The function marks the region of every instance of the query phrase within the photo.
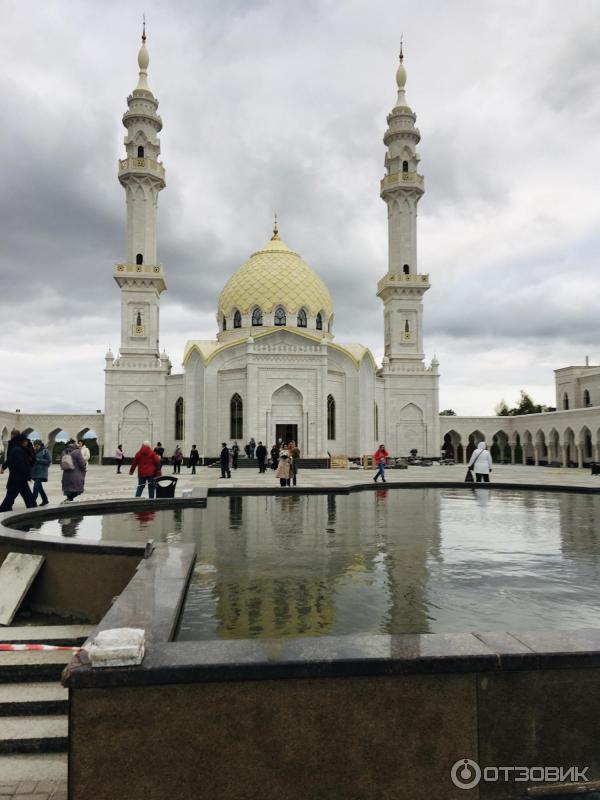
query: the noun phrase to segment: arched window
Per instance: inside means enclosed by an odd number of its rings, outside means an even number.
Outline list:
[[[144,158],[144,147],[142,146],[138,146],[138,158]]]
[[[377,402],[374,402],[374,439],[377,440],[379,439],[379,428],[378,407]]]
[[[316,329],[318,330],[322,330],[323,326],[321,313],[319,312],[316,317]]]
[[[175,441],[181,441],[184,437],[184,401],[182,397],[179,397],[175,404]]]
[[[274,326],[286,326],[286,314],[282,307],[278,307],[275,312],[274,317]]]
[[[138,310],[136,320],[136,326],[138,327],[142,326],[142,322],[141,311]]]
[[[410,327],[409,322],[407,319],[405,322],[405,334],[410,334]]]
[[[564,392],[563,399],[563,409],[565,410],[569,410],[569,401],[568,394]]]
[[[236,328],[241,328],[242,324],[242,319],[241,314],[239,310],[236,310],[234,314],[233,327]]]
[[[136,256],[136,264],[138,265],[142,265],[143,263],[143,254],[139,253]]]
[[[403,273],[407,275],[410,274],[410,268],[408,264],[404,264],[403,267]]]
[[[263,326],[263,317],[262,312],[260,308],[255,308],[252,314],[252,326]]]
[[[300,309],[298,313],[297,320],[297,326],[299,327],[306,328],[307,326],[307,315],[305,310],[304,309]]]
[[[222,321],[222,330],[225,331],[227,330],[227,321],[225,316],[223,316]]]
[[[328,440],[335,440],[336,436],[336,420],[335,418],[336,414],[335,401],[331,393],[327,398],[327,436]]]
[[[230,438],[234,440],[239,440],[243,438],[243,403],[241,398],[237,393],[232,396],[230,403]]]
[[[588,390],[584,390],[583,398],[584,402],[584,406],[587,407],[591,406],[591,403],[590,394]]]
[[[404,160],[402,166],[402,170],[405,174],[406,173],[409,171],[409,166],[408,161]]]

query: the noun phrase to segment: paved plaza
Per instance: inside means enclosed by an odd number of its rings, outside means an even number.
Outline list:
[[[600,476],[592,476],[589,469],[565,468],[552,468],[514,465],[496,465],[491,476],[492,483],[531,484],[543,486],[592,487],[600,490]],[[192,474],[185,466],[178,477],[176,496],[194,488],[242,488],[268,487],[282,492],[272,470],[260,475],[257,469],[242,467],[232,471],[232,479],[221,479],[219,468],[207,467],[198,467],[196,476]],[[138,478],[129,475],[127,466],[117,475],[115,467],[90,465],[86,479],[85,492],[73,504],[81,500],[91,501],[134,496]],[[304,469],[300,466],[298,477],[298,487],[315,487],[341,489],[357,484],[372,483],[375,470],[325,469]],[[406,470],[388,469],[386,475],[388,484],[412,482],[433,482],[464,481],[466,469],[463,465],[425,467],[411,466]],[[51,505],[64,501],[60,485],[62,473],[58,465],[53,465],[49,472],[49,481],[45,486]],[[24,509],[24,505],[20,498],[15,502],[14,510]],[[163,475],[172,475],[172,466],[163,468]]]

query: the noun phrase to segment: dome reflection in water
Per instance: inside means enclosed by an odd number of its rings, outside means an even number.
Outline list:
[[[595,627],[600,616],[600,495],[484,489],[387,489],[346,495],[278,496],[209,498],[207,508],[80,517],[74,514],[43,524],[40,532],[105,540],[195,542],[198,555],[182,618],[179,639],[200,639],[334,635],[354,633],[419,633]]]

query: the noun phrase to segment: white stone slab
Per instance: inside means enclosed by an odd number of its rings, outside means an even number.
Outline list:
[[[9,553],[0,568],[0,625],[10,625],[12,620],[43,563],[44,556],[19,553]]]

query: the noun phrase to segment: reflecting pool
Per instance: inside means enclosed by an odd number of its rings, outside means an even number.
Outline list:
[[[207,507],[80,517],[70,506],[62,518],[42,523],[40,532],[88,539],[195,542],[198,556],[181,621],[179,639],[200,639],[336,635],[363,632],[388,634],[597,627],[600,623],[600,495],[473,488],[380,489],[346,495],[285,495],[209,498]]]

